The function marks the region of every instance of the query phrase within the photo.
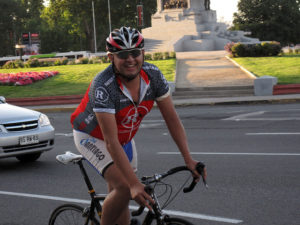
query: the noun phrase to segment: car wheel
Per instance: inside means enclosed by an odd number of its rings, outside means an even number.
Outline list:
[[[25,155],[16,156],[17,159],[22,162],[31,162],[35,161],[40,157],[41,153],[40,152],[38,153],[24,154]]]

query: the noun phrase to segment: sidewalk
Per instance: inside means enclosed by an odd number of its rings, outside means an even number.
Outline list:
[[[193,95],[191,90],[199,90],[203,89],[204,92],[209,92],[204,88],[211,88],[210,93],[214,92],[214,88],[217,90],[223,88],[229,89],[239,87],[253,87],[255,76],[237,65],[225,57],[226,53],[225,51],[203,51],[199,52],[181,52],[177,53],[177,59],[175,85],[172,89],[176,91],[173,94],[173,99],[175,106],[204,105],[227,104],[248,104],[260,102],[266,103],[275,102],[296,102],[300,101],[300,94],[277,95],[267,96],[254,96],[253,92],[245,96],[238,96],[230,97],[218,96],[200,97],[197,95]],[[54,97],[40,98],[14,99],[8,99],[8,103],[18,105],[22,105],[28,108],[44,112],[65,112],[74,111],[83,95],[78,95],[76,96],[68,96],[53,98]],[[176,97],[177,92],[184,90],[191,94],[187,96]]]

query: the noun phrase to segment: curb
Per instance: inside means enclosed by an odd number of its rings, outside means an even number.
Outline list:
[[[198,106],[202,106],[209,105],[207,106],[220,105],[226,105],[249,104],[264,104],[269,103],[273,104],[284,103],[293,103],[300,102],[300,94],[296,94],[294,95],[288,95],[266,96],[250,96],[242,97],[220,98],[212,98],[190,99],[192,98],[186,99],[173,99],[174,106],[177,107]],[[77,108],[78,104],[61,104],[63,105],[35,106],[27,106],[27,108],[38,111],[44,113],[72,112]],[[153,107],[158,107],[155,103]]]
[[[274,85],[273,88],[273,95],[277,95],[292,94],[300,94],[300,84],[290,84],[286,85]]]
[[[69,95],[67,96],[58,96],[40,97],[36,97],[16,98],[10,98],[6,99],[7,103],[8,103],[19,106],[36,106],[51,105],[70,104],[79,104],[84,95]]]

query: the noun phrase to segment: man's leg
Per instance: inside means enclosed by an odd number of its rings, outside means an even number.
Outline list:
[[[103,204],[103,209],[101,221],[101,225],[111,225],[115,224],[122,225],[129,225],[130,221],[129,209],[128,207],[130,199],[131,199],[130,192],[128,185],[126,181],[117,167],[113,164],[107,168],[104,174],[104,177],[108,184],[109,190],[110,192],[106,198]]]

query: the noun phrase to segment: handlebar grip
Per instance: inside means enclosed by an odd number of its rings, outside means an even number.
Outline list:
[[[138,210],[134,211],[131,212],[131,214],[133,217],[138,216],[142,214],[145,208],[145,206],[140,206]]]
[[[184,193],[187,193],[192,191],[197,183],[196,182],[194,178],[193,180],[189,187],[185,187],[183,190]]]
[[[198,162],[196,166],[196,168],[197,172],[201,175],[203,182],[206,187],[208,187],[205,179],[203,175],[204,170],[205,166],[205,164],[201,162]],[[185,193],[191,192],[193,190],[197,183],[195,178],[193,178],[193,180],[189,187],[184,188],[183,191]]]

